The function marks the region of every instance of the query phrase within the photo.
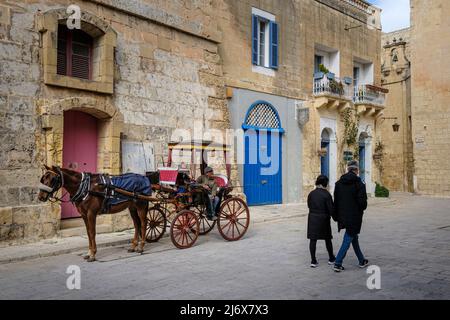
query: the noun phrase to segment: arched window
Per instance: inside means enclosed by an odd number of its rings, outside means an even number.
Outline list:
[[[63,24],[58,24],[58,31],[57,56],[57,74],[86,79],[92,79],[92,62],[93,38],[84,31],[75,29],[71,30],[67,28],[67,26]]]
[[[273,106],[266,102],[260,101],[253,104],[249,109],[247,113],[243,127],[246,128],[253,128],[274,129],[278,129],[282,130],[280,120],[278,114]]]

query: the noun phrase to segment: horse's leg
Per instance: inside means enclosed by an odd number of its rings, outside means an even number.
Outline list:
[[[147,218],[147,205],[143,206],[138,207],[138,213],[140,221],[141,240],[140,245],[137,251],[139,253],[143,253],[146,240],[146,236]]]
[[[85,213],[81,213],[81,215],[83,219],[86,229],[86,233],[87,233],[89,245],[89,249],[88,253],[83,256],[83,258],[87,260],[90,256],[92,246],[90,234],[89,232],[88,221],[87,217]]]
[[[96,236],[96,222],[97,212],[95,211],[89,210],[87,214],[88,224],[88,231],[91,244],[89,252],[89,257],[86,261],[91,262],[95,261],[95,256],[97,251],[95,238]]]
[[[136,209],[134,208],[129,207],[129,211],[133,221],[134,227],[135,232],[134,237],[132,241],[131,246],[128,250],[128,252],[135,252],[138,244],[139,236],[139,218]]]

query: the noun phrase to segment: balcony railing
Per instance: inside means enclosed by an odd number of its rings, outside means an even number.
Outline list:
[[[323,77],[320,73],[315,75],[314,79],[313,90],[313,94],[316,96],[323,95],[334,96],[339,98],[348,100],[352,100],[353,94],[352,88],[350,84],[352,82],[345,79],[341,80],[339,77],[330,76],[324,74]]]
[[[385,100],[386,96],[385,89],[380,88],[370,85],[359,85],[354,88],[354,92],[353,101],[356,104],[368,104],[385,107]]]

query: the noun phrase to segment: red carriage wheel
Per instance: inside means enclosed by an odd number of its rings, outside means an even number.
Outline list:
[[[200,235],[204,235],[208,233],[214,228],[216,221],[211,221],[207,219],[206,208],[204,205],[200,205],[195,207],[191,207],[190,209],[198,215],[200,229],[199,232]]]
[[[147,221],[146,242],[156,242],[164,235],[167,224],[166,216],[164,212],[161,208],[153,207],[148,210],[147,217]]]
[[[249,225],[250,219],[249,209],[246,203],[241,199],[236,197],[232,197],[224,201],[221,206],[219,215],[218,220],[218,229],[223,238],[229,241],[235,241],[241,239],[247,231]]]
[[[183,210],[175,216],[172,221],[170,231],[173,244],[178,248],[183,249],[191,247],[195,242],[199,235],[199,221],[196,214],[189,210]]]

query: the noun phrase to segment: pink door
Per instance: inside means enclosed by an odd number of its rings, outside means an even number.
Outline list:
[[[63,167],[80,172],[88,172],[95,173],[97,169],[97,145],[98,135],[96,118],[86,113],[78,111],[66,111],[64,114],[64,127],[63,150]],[[76,217],[80,216],[74,205],[69,202],[61,204],[61,216],[63,219]],[[69,200],[68,194],[62,199]]]

